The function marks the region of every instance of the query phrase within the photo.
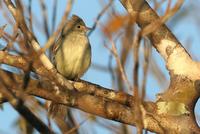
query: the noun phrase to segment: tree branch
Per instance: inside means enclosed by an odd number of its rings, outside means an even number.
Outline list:
[[[4,95],[4,99],[5,97],[16,110],[17,111],[34,127],[37,128],[35,129],[42,133],[46,133],[53,134],[53,133],[40,119],[36,116],[23,104],[23,100],[22,99],[15,96],[10,90],[5,87],[2,81],[0,81],[0,95],[1,93],[3,97]]]
[[[200,87],[200,63],[192,60],[192,59],[188,53],[185,49],[163,22],[161,21],[159,17],[156,13],[149,5],[145,0],[139,0],[135,1],[129,0],[120,0],[120,1],[127,11],[133,16],[137,16],[136,23],[140,26],[142,30],[146,27],[152,24],[159,25],[155,30],[153,27],[148,29],[153,30],[148,32],[148,36],[152,43],[159,53],[164,59],[166,63],[167,68],[170,73],[171,82],[167,90],[163,93],[158,95],[156,104],[157,108],[156,112],[162,119],[160,123],[162,127],[171,132],[178,132],[176,133],[188,132],[192,133],[193,132],[199,133],[199,128],[194,118],[194,107],[199,97]],[[169,126],[172,120],[177,121],[181,121],[173,126],[179,127],[179,129],[174,128]],[[182,0],[180,0],[174,9],[178,9],[182,3],[181,4]],[[181,123],[184,122],[191,125],[185,126]]]
[[[49,81],[40,81],[31,79],[25,91],[26,94],[32,95],[43,98],[44,99],[50,100],[57,103],[72,107],[77,108],[84,111],[88,113],[94,114],[105,118],[117,121],[131,125],[135,125],[135,119],[136,119],[135,115],[130,107],[124,104],[120,104],[119,102],[102,97],[85,93],[86,92],[69,91],[59,90],[61,89],[54,90],[55,86],[56,85],[52,85]],[[15,74],[12,73],[14,80],[17,84],[10,83],[10,85],[6,85],[17,95],[19,94],[18,87],[21,87],[23,84],[23,77],[19,75]],[[146,125],[147,129],[156,132],[162,132],[155,120],[152,119],[151,114],[145,114]],[[146,102],[145,106],[145,110],[149,110],[148,113],[153,113],[155,105],[154,104],[150,102]],[[114,91],[111,92],[117,94],[118,94],[118,92]],[[110,89],[106,89],[108,93]],[[130,95],[125,95],[130,97],[132,98]],[[0,89],[2,88],[0,85]]]
[[[143,120],[144,128],[159,133],[200,133],[200,130],[194,118],[194,107],[199,97],[200,87],[200,63],[193,61],[188,53],[172,33],[164,24],[160,22],[158,15],[151,8],[145,0],[138,0],[135,2],[131,0],[120,0],[123,5],[131,15],[136,16],[136,20],[140,27],[143,29],[153,23],[158,22],[159,26],[155,29],[147,32],[149,39],[153,42],[154,46],[163,58],[170,73],[171,82],[168,88],[168,90],[163,93],[158,95],[158,99],[155,103],[149,102],[144,102],[144,104],[138,105],[141,111],[141,115]],[[136,113],[133,112],[135,107],[134,97],[122,92],[119,92],[96,85],[85,81],[75,82],[67,80],[59,74],[50,62],[48,58],[43,54],[40,57],[40,61],[27,57],[12,55],[4,51],[0,51],[0,62],[9,65],[19,68],[25,71],[29,68],[29,64],[33,63],[31,70],[44,78],[48,78],[44,81],[42,81],[42,86],[40,81],[31,79],[27,87],[25,93],[36,96],[62,104],[83,110],[83,111],[109,119],[132,125],[136,125],[136,119],[141,117],[136,117]],[[19,9],[15,8],[15,7],[10,0],[4,0],[8,8],[18,23],[21,30],[25,37],[27,36],[28,41],[38,53],[40,49],[39,45],[33,35],[28,29],[23,18],[23,16],[20,12],[20,2],[16,4],[19,8]],[[13,73],[16,83],[10,83],[9,88],[18,96],[18,86],[22,86],[23,83],[22,76]],[[4,96],[0,95],[2,101],[10,100],[8,98],[3,98]]]

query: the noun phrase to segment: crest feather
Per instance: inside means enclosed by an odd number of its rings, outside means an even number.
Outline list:
[[[84,22],[80,17],[76,15],[72,15],[71,19],[66,23],[63,29],[61,34],[63,35],[67,35],[69,31],[70,32],[77,24],[84,26],[86,26]]]
[[[72,15],[70,22],[73,24],[77,24],[78,23],[84,26],[85,26],[85,24],[83,20],[78,16],[76,15]]]

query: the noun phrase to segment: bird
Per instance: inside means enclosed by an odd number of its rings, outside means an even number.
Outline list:
[[[90,67],[91,61],[91,47],[87,34],[87,32],[91,29],[86,26],[84,22],[80,17],[76,15],[72,15],[71,19],[67,21],[67,22],[64,26],[59,37],[54,46],[52,51],[53,55],[53,61],[56,67],[57,71],[67,79],[70,80],[75,80],[75,81],[79,80],[88,69]],[[64,105],[51,102],[49,109],[50,114],[52,117],[57,116],[64,119],[66,115],[66,109],[67,109]]]

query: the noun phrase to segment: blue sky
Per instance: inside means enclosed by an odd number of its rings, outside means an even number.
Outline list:
[[[196,14],[191,10],[189,15],[185,16],[183,15],[182,19],[176,23],[174,22],[177,16],[176,15],[167,22],[167,24],[179,40],[185,47],[189,46],[191,49],[187,49],[192,56],[196,60],[200,61],[200,46],[199,29],[196,19],[200,19],[200,15]],[[85,22],[88,27],[92,26],[97,15],[101,11],[102,7],[100,0],[76,0],[72,10],[72,14],[76,14],[82,18]],[[98,26],[93,34],[89,37],[92,48],[92,64],[98,64],[107,66],[109,57],[109,52],[103,45],[102,35],[101,31]],[[163,60],[154,48],[152,55],[154,58],[155,56],[159,66],[167,78],[168,82],[163,84],[159,84],[157,80],[153,77],[150,71],[147,82],[147,93],[146,93],[151,100],[155,100],[156,99],[155,95],[163,90],[168,86],[169,82],[169,77],[167,70],[165,69],[165,65]],[[7,134],[14,134],[13,130],[10,129],[13,128],[13,121],[17,118],[17,114],[9,104],[4,104],[4,110],[0,112],[0,133]],[[107,72],[98,71],[91,67],[88,71],[83,78],[84,79],[108,88],[112,88],[112,84],[110,74]],[[64,0],[58,2],[58,7],[57,18],[56,23],[58,24],[61,18],[66,5],[66,1]],[[42,16],[40,8],[38,5],[38,0],[33,0],[33,11],[35,16],[40,19],[38,20],[42,27],[41,20]],[[38,40],[42,46],[46,43],[46,39],[42,32],[36,32],[39,30],[35,28],[34,31]],[[103,132],[105,134],[109,134],[113,132],[107,129],[94,125],[94,131],[99,134]],[[117,11],[122,14],[126,13],[124,9],[118,1],[114,1],[114,6]],[[46,4],[48,1],[48,13],[51,14],[52,10],[52,0],[45,0]],[[132,65],[128,63],[127,68],[127,75],[132,71]],[[186,0],[181,10],[185,10],[184,8],[192,1]],[[104,24],[108,16],[104,15],[101,20],[100,23]],[[49,18],[49,23],[51,26],[51,18]],[[1,25],[5,23],[3,20],[0,24]],[[2,21],[2,16],[0,12],[0,18]],[[26,3],[29,0],[22,0]],[[196,0],[194,3],[199,2],[200,0]],[[187,44],[188,39],[192,40]],[[92,123],[87,123],[84,125],[88,125]],[[106,4],[109,1],[105,0]],[[198,105],[199,108],[199,102]]]

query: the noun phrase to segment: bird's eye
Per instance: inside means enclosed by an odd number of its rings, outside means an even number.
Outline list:
[[[77,28],[80,28],[82,26],[78,25]]]

